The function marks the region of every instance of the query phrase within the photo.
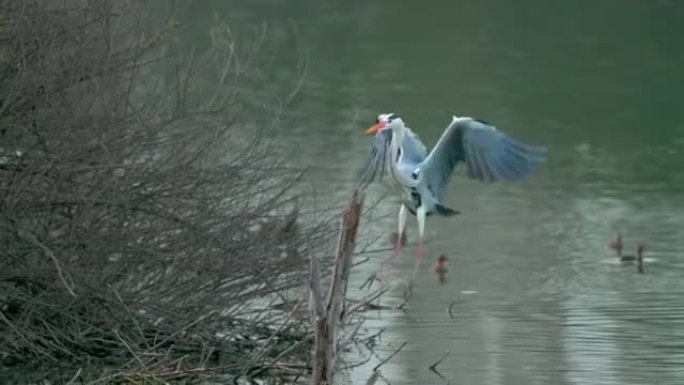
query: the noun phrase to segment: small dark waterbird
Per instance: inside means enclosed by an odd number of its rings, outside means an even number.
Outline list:
[[[636,251],[636,255],[624,255],[620,256],[620,261],[623,262],[637,262],[637,269],[639,273],[644,273],[643,264],[643,256],[644,246],[640,243],[637,247]]]
[[[445,276],[448,270],[445,265],[447,260],[447,256],[443,254],[438,257],[437,263],[431,268],[432,272],[436,274],[440,283],[444,283],[445,281]]]
[[[433,266],[431,270],[435,273],[440,274],[445,274],[448,270],[445,265],[445,264],[448,259],[445,254],[443,254],[438,257],[437,263]]]
[[[406,126],[401,118],[395,113],[378,115],[375,124],[367,129],[366,133],[375,134],[368,160],[358,180],[362,189],[389,173],[392,184],[401,192],[402,201],[398,221],[398,234],[403,234],[408,211],[417,217],[419,235],[416,265],[414,275],[424,254],[424,233],[426,217],[433,214],[449,217],[461,213],[444,205],[444,193],[456,166],[461,162],[465,163],[468,177],[484,182],[520,180],[530,174],[535,166],[546,160],[546,147],[526,144],[511,137],[484,121],[468,117],[454,117],[430,153],[415,133]],[[399,255],[402,246],[401,237],[397,237],[393,255]]]

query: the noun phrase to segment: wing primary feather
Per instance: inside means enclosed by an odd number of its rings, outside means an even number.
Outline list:
[[[500,163],[510,171],[512,175],[512,180],[520,179],[530,173],[530,169],[526,158],[520,157],[520,155],[516,153],[512,150],[506,147],[503,152],[503,154],[500,159]]]
[[[546,146],[541,146],[529,144],[515,139],[509,136],[505,135],[505,139],[509,142],[514,145],[518,148],[526,152],[539,156],[545,156],[547,152]]]
[[[500,162],[501,154],[501,148],[497,148],[492,154],[488,161],[489,166],[492,171],[495,175],[497,181],[504,180],[510,180],[510,176],[507,168],[503,167]]]
[[[485,179],[486,175],[485,176],[486,171],[485,171],[483,163],[480,157],[476,147],[471,147],[467,150],[472,153],[472,155],[473,161],[476,166],[477,171],[476,179],[482,180]]]
[[[481,173],[476,159],[473,151],[466,147],[465,154],[466,162],[468,174],[469,177],[473,179],[477,179]]]
[[[478,171],[476,176],[478,180],[483,180],[487,178],[486,172],[487,172],[483,161],[480,156],[479,152],[476,147],[472,147],[468,149],[472,154],[474,162]]]
[[[531,173],[531,165],[530,158],[521,153],[516,149],[512,147],[508,147],[509,160],[509,164],[518,171],[518,177],[522,177]]]
[[[530,174],[535,165],[546,160],[546,147],[531,145],[512,138],[505,133],[496,129],[484,121],[462,118],[452,121],[440,138],[435,146],[422,164],[425,168],[429,183],[439,191],[438,196],[445,189],[456,165],[461,161],[465,162],[467,176],[472,179],[490,182],[501,180],[516,180]]]
[[[518,147],[507,142],[506,141],[505,146],[507,151],[510,155],[511,158],[517,158],[522,161],[526,163],[540,163],[544,161],[545,157],[537,155],[531,154],[529,152],[523,151]]]
[[[518,153],[526,158],[534,160],[539,162],[543,162],[546,157],[546,147],[542,146],[535,146],[526,144],[516,140],[506,135],[503,135],[502,138],[504,142],[509,148],[514,149]]]
[[[504,160],[503,157],[499,157],[495,159],[496,165],[496,166],[502,176],[503,180],[511,181],[516,179],[516,174],[514,170],[512,170]]]
[[[485,177],[485,181],[492,183],[498,179],[495,171],[489,163],[489,160],[487,156],[487,150],[483,148],[478,149],[478,154],[481,163],[483,167]]]
[[[503,155],[499,159],[499,164],[504,168],[509,171],[511,176],[510,180],[518,179],[528,174],[529,170],[526,164],[526,160],[520,157],[506,148]]]
[[[502,148],[502,151],[491,161],[502,179],[510,181],[515,179],[516,175],[515,171],[508,165],[505,158],[506,154],[505,152],[505,148]]]

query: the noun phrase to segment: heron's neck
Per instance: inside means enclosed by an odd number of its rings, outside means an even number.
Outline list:
[[[390,149],[393,156],[392,157],[393,165],[396,165],[398,152],[404,135],[404,127],[400,126],[392,129],[392,137],[390,145]]]
[[[399,151],[404,134],[405,128],[403,125],[396,127],[392,127],[392,137],[390,143],[390,160],[389,158],[390,169],[396,181],[405,186],[410,187],[415,186],[415,182],[411,180],[405,178],[398,169],[398,157]]]
[[[390,150],[391,156],[390,161],[390,165],[395,171],[397,168],[400,148],[405,134],[405,125],[401,124],[395,127],[392,127],[392,137],[390,143]]]

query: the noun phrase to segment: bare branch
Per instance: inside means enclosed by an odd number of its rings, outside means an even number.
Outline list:
[[[403,349],[403,347],[409,342],[405,341],[393,352],[393,353],[373,368],[373,372],[377,371],[378,369],[386,363]]]
[[[447,358],[450,354],[450,352],[447,352],[447,353],[443,355],[444,356],[431,365],[430,365],[428,369],[433,372],[442,379],[446,381],[447,380],[442,374],[437,371],[437,366]]]
[[[306,349],[287,349],[274,341],[303,341],[311,334],[302,321],[307,313],[261,306],[289,296],[306,281],[307,256],[325,252],[335,232],[331,211],[300,212],[306,198],[298,190],[305,173],[286,164],[267,131],[268,122],[255,122],[245,111],[276,121],[280,110],[267,104],[276,98],[289,102],[294,94],[288,91],[281,97],[256,92],[269,30],[263,27],[252,35],[232,30],[219,20],[210,27],[211,43],[207,50],[188,52],[169,49],[176,38],[175,7],[149,12],[147,4],[129,0],[49,2],[4,1],[0,57],[0,323],[2,364],[54,362],[66,358],[82,369],[77,380],[89,381],[84,378],[102,357],[115,357],[123,366],[114,379],[176,376],[220,357],[235,370],[254,367],[277,356],[272,370],[288,369],[307,358]],[[302,78],[308,68],[304,57],[298,72]],[[294,93],[302,81],[295,78]],[[205,85],[214,77],[219,84]]]
[[[350,267],[356,238],[363,201],[363,197],[358,191],[354,191],[351,202],[344,211],[340,228],[332,278],[328,291],[324,312],[318,313],[314,320],[314,332],[313,369],[311,379],[311,384],[316,385],[325,384],[332,385],[335,370],[338,340],[337,335],[339,324],[344,322],[342,306],[345,299]],[[315,259],[312,258],[312,283],[317,279],[315,273],[317,269]],[[312,284],[310,300],[316,301],[317,295],[313,293],[315,285]],[[316,309],[317,305],[311,304],[311,309]]]
[[[454,306],[456,303],[456,301],[452,301],[449,306],[448,309],[448,313],[450,317],[450,318],[454,318],[454,316],[452,310]]]
[[[43,250],[46,255],[50,257],[55,265],[58,275],[61,281],[68,292],[72,297],[76,297],[76,295],[71,287],[67,282],[59,262],[53,252],[49,249],[42,243],[35,238],[36,237],[32,235],[28,237],[29,240]]]
[[[381,372],[378,370],[374,370],[367,380],[366,385],[374,385],[381,376]]]
[[[324,316],[324,308],[322,296],[322,292],[319,274],[319,269],[317,259],[313,254],[310,258],[310,276],[309,280],[310,286],[310,305],[312,318],[311,319],[312,323],[315,323],[317,318]]]

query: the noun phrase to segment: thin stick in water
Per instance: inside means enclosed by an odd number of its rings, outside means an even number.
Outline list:
[[[443,357],[428,367],[429,370],[433,372],[442,379],[446,381],[447,380],[442,374],[437,371],[437,366],[447,358],[450,354],[450,352],[447,352]]]
[[[399,348],[395,350],[392,354],[380,363],[373,368],[373,370],[374,372],[380,368],[380,367],[386,363],[403,349],[403,348],[407,343],[407,341],[404,341],[399,347]]]

